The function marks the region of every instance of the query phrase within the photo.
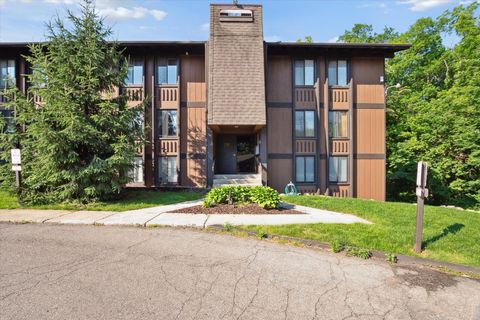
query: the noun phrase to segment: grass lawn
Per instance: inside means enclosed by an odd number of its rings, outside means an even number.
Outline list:
[[[39,209],[77,210],[108,211],[124,211],[151,207],[177,203],[185,201],[194,200],[202,198],[203,194],[199,192],[182,192],[146,190],[125,191],[118,200],[106,202],[97,202],[85,204],[71,203],[63,203],[47,205],[25,206],[19,206],[16,196],[6,191],[0,190],[0,209],[30,208]]]
[[[365,248],[378,250],[389,253],[417,256],[413,251],[416,215],[416,206],[405,203],[383,202],[345,198],[337,198],[317,196],[287,196],[282,198],[283,201],[295,204],[339,212],[351,213],[375,223],[373,225],[355,224],[350,225],[334,224],[314,224],[275,226],[248,226],[244,229],[268,233],[329,242],[336,240],[344,241],[348,244]],[[423,242],[424,252],[419,256],[427,258],[449,262],[475,266],[480,266],[480,213],[430,206],[425,206]]]

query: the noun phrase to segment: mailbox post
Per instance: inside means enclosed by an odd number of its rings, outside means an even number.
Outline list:
[[[416,226],[416,236],[414,250],[419,254],[422,250],[422,240],[423,228],[424,206],[424,200],[428,195],[428,190],[426,187],[428,166],[426,162],[420,161],[417,166],[416,192],[417,198],[417,203]]]

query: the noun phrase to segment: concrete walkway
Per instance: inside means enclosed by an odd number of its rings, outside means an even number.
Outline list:
[[[146,226],[184,226],[204,228],[213,225],[222,225],[228,223],[234,225],[276,225],[322,223],[337,223],[342,224],[361,223],[370,224],[370,222],[350,214],[345,214],[305,207],[286,204],[281,205],[301,212],[305,214],[291,215],[285,214],[267,215],[219,214],[215,215],[170,213],[172,211],[202,204],[202,200],[196,200],[181,203],[122,212],[102,211],[79,211],[23,209],[7,210],[0,210],[0,222],[29,223],[80,224]]]

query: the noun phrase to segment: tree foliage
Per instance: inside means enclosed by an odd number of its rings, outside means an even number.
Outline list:
[[[136,142],[142,140],[141,132],[134,124],[135,117],[144,105],[129,109],[125,96],[116,94],[115,89],[122,86],[127,72],[126,61],[116,43],[107,41],[112,32],[96,14],[92,1],[85,1],[79,17],[69,12],[65,24],[59,16],[48,25],[47,43],[30,46],[31,54],[25,57],[33,72],[26,77],[30,87],[26,96],[17,91],[12,93],[12,100],[7,106],[16,111],[17,133],[1,136],[2,150],[8,150],[13,147],[20,147],[22,151],[22,167],[23,181],[20,195],[23,202],[44,203],[76,200],[83,202],[113,198],[129,180],[128,173],[131,169],[136,150]],[[8,166],[4,166],[4,175],[12,176]],[[42,104],[35,104],[33,97],[39,97]],[[3,159],[8,161],[9,153],[4,151]],[[8,178],[5,183],[12,184]]]
[[[436,18],[420,18],[404,34],[397,34],[392,29],[379,35],[374,33],[371,25],[356,25],[339,38],[342,42],[371,42],[412,43],[411,48],[398,54],[386,63],[387,87],[401,82],[403,88],[390,90],[387,97],[387,155],[388,159],[387,190],[390,198],[400,200],[412,200],[414,196],[416,162],[420,160],[428,161],[430,165],[429,176],[429,185],[432,196],[429,201],[438,204],[452,204],[468,207],[480,207],[480,23],[478,15],[478,3],[475,2],[467,6],[460,5]],[[459,39],[454,46],[448,47],[443,43],[446,36]]]

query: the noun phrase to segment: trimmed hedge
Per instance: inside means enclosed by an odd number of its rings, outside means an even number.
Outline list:
[[[203,203],[203,207],[211,207],[220,204],[233,204],[237,203],[242,204],[256,203],[261,207],[265,209],[277,209],[279,206],[280,198],[278,192],[269,187],[263,186],[247,187],[249,186],[222,186],[211,189],[207,194]]]

